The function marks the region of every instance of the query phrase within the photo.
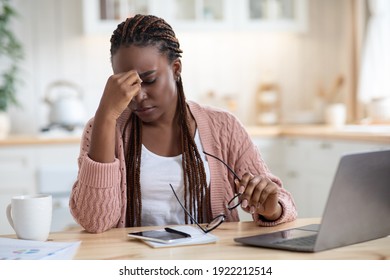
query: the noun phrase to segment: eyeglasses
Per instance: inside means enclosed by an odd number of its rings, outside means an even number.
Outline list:
[[[227,206],[228,210],[232,210],[238,207],[240,204],[241,203],[238,198],[242,195],[242,193],[238,193],[228,202]],[[217,160],[227,167],[227,168],[233,175],[236,180],[241,181],[241,179],[239,177],[229,165],[219,158],[215,156],[204,151],[203,152],[203,153]]]
[[[193,217],[189,212],[183,205],[177,195],[173,188],[173,187],[170,183],[170,186],[177,200],[182,208],[191,220],[194,223],[205,233],[207,233],[213,230],[219,226],[224,221],[226,217],[224,214],[220,214],[214,218],[213,219],[213,220],[204,227],[199,224]]]
[[[177,195],[172,185],[170,183],[170,186],[174,195],[182,208],[191,220],[194,223],[205,233],[211,232],[211,231],[215,229],[221,224],[225,221],[226,216],[224,214],[220,214],[213,218],[210,223],[209,223],[204,227],[200,225],[183,205]],[[241,193],[238,193],[229,201],[227,205],[227,209],[231,211],[232,210],[236,208],[240,205],[240,202],[238,198],[241,196]],[[231,173],[233,174],[235,179],[241,180],[231,167],[227,165],[224,161],[215,156],[203,151],[203,153],[216,159],[226,166]]]

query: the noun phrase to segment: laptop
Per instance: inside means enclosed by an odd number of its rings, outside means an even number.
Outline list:
[[[390,150],[350,154],[341,157],[327,201],[320,225],[312,225],[264,234],[246,237],[234,238],[235,242],[253,246],[304,252],[316,252],[363,242],[388,236],[390,231]]]

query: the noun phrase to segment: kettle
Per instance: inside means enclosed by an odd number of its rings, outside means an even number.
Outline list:
[[[80,87],[73,83],[68,81],[56,81],[48,85],[44,99],[45,102],[50,106],[49,117],[50,126],[59,126],[68,130],[72,130],[76,127],[84,125],[86,120],[86,114],[84,106],[82,102],[82,91]]]

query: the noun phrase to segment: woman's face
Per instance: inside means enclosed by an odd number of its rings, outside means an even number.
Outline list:
[[[157,47],[153,46],[143,47],[131,46],[129,47],[122,47],[112,56],[112,63],[114,74],[135,70],[142,80],[141,89],[140,93],[132,99],[129,105],[130,109],[145,123],[151,123],[165,119],[170,120],[175,113],[177,102],[177,94],[176,79],[181,70],[181,63],[179,59],[175,60],[173,63],[169,63],[167,57],[159,52]]]

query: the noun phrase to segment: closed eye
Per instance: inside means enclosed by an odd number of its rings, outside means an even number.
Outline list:
[[[157,79],[152,79],[154,80],[144,80],[143,79],[142,84],[150,85],[154,83]]]

